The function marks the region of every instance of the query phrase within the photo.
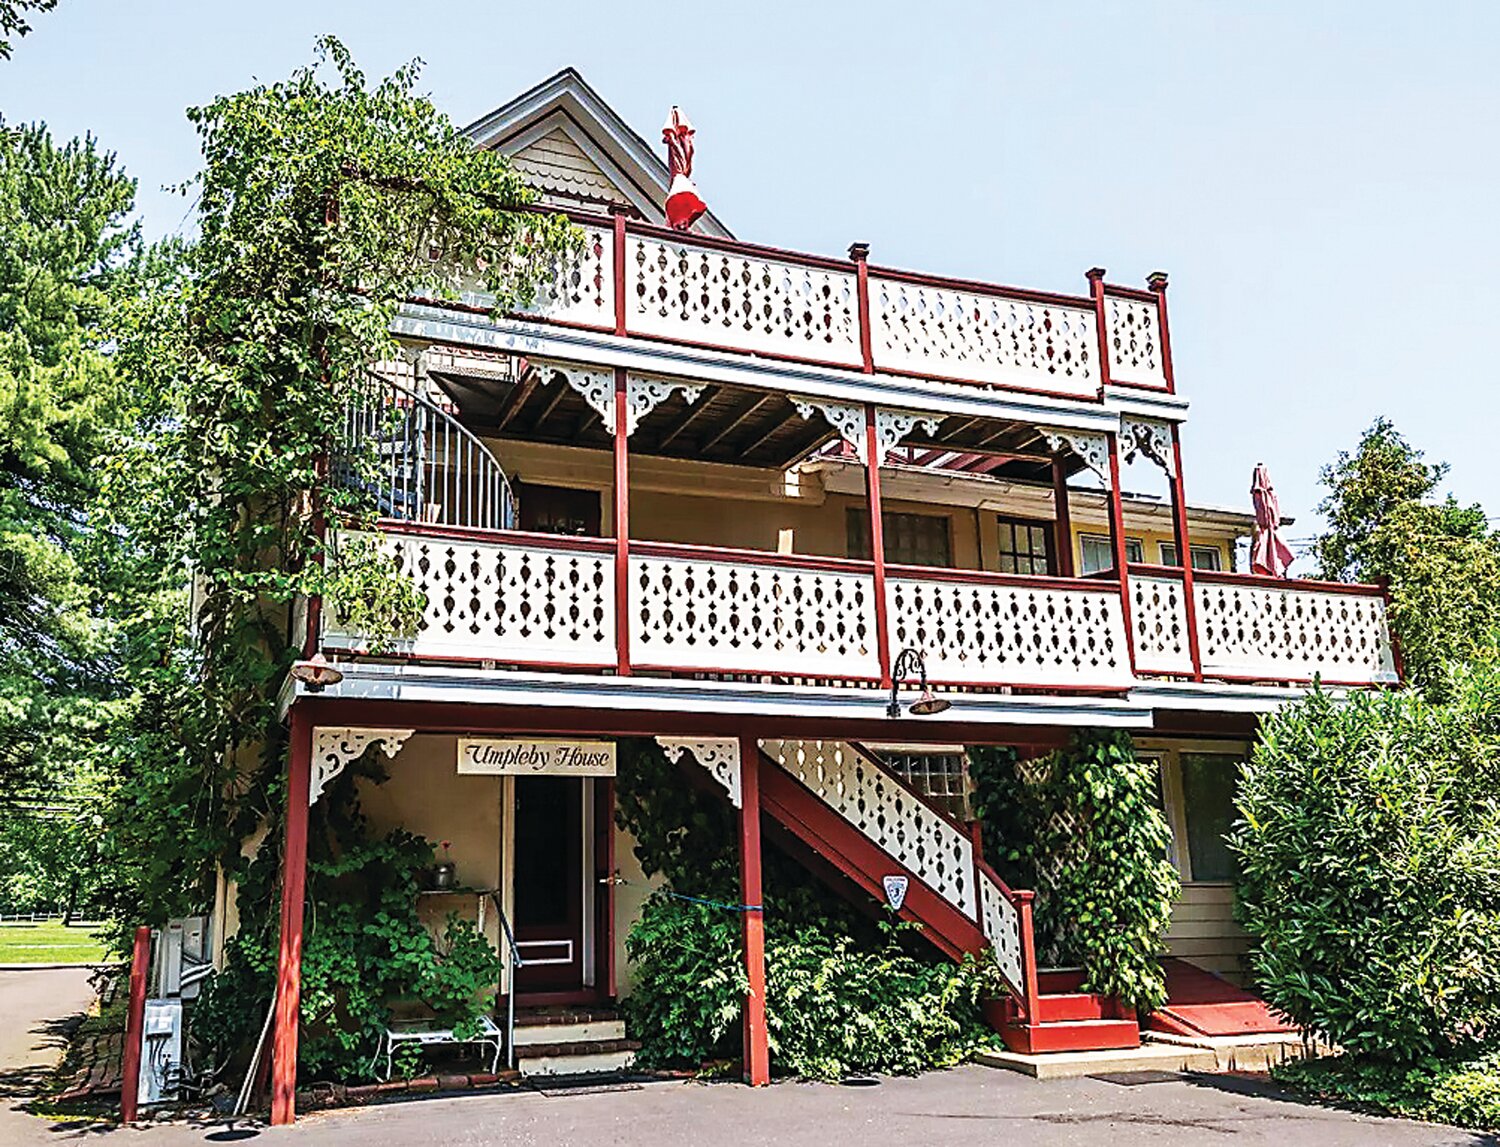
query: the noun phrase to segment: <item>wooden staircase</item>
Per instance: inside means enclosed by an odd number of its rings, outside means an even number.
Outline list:
[[[1115,1002],[1081,990],[1082,972],[1038,972],[1031,937],[1031,893],[1010,890],[976,852],[973,840],[958,823],[911,788],[864,748],[847,742],[764,741],[760,771],[762,810],[820,857],[877,900],[885,901],[884,876],[905,876],[908,885],[899,916],[922,925],[924,936],[952,959],[991,949],[1011,994],[988,1003],[984,1013],[1012,1051],[1035,1053],[1139,1047],[1138,1021]]]

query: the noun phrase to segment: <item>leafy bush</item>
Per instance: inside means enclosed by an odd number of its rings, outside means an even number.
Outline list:
[[[1500,1050],[1474,1050],[1448,1058],[1425,1057],[1412,1064],[1394,1064],[1387,1060],[1348,1056],[1289,1062],[1277,1067],[1272,1074],[1281,1082],[1323,1099],[1373,1106],[1387,1113],[1447,1123],[1480,1130],[1500,1130]]]
[[[331,784],[314,810],[309,840],[306,923],[303,948],[299,1073],[306,1078],[366,1078],[392,1003],[418,1003],[461,1032],[477,1029],[478,1017],[491,1009],[502,968],[501,958],[470,922],[450,915],[442,939],[435,939],[418,917],[417,900],[421,872],[433,862],[433,844],[401,829],[372,839],[359,809],[355,786],[357,774],[383,780],[379,764],[355,764]],[[225,970],[211,980],[192,1017],[193,1036],[224,1058],[253,1045],[273,992],[279,933],[276,914],[279,849],[262,846],[240,884],[241,931],[226,944]]]
[[[1008,747],[970,747],[976,811],[982,823],[986,855],[1012,887],[1034,889],[1037,959],[1044,966],[1083,966],[1088,988],[1145,1011],[1159,1007],[1165,998],[1165,984],[1158,958],[1181,882],[1167,855],[1171,832],[1157,803],[1155,766],[1137,759],[1128,734],[1100,730],[1079,733],[1068,748],[1025,762]]]
[[[1340,703],[1319,690],[1268,719],[1238,792],[1240,817],[1231,841],[1241,860],[1240,917],[1257,942],[1249,961],[1262,991],[1273,1007],[1353,1053],[1407,1064],[1432,1055],[1448,1056],[1479,1037],[1500,1035],[1500,718],[1500,674],[1491,667],[1453,673],[1449,699],[1435,704],[1414,691],[1360,694]]]
[[[775,1070],[809,1078],[832,1079],[871,1072],[909,1074],[958,1062],[974,1047],[994,1040],[979,1012],[978,999],[997,990],[997,975],[991,963],[924,960],[905,952],[897,941],[912,925],[888,925],[884,944],[868,948],[829,921],[795,923],[767,910],[767,1025]],[[627,939],[627,950],[636,967],[636,987],[623,1004],[631,1031],[643,1043],[637,1062],[660,1067],[696,1067],[709,1059],[738,1057],[742,1004],[747,985],[743,967],[739,916],[722,908],[692,903],[660,893],[653,896]]]

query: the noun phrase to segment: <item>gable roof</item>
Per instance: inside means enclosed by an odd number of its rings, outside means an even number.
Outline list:
[[[518,169],[554,203],[596,210],[613,202],[629,205],[652,223],[665,224],[663,209],[669,181],[668,169],[660,153],[626,123],[572,67],[565,68],[465,128],[477,146],[496,149],[513,158]],[[729,230],[709,211],[694,226],[699,233],[732,239]]]

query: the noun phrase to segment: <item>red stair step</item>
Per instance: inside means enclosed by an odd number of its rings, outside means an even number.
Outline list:
[[[1119,1018],[1110,1004],[1097,994],[1080,992],[1070,993],[1044,994],[1039,996],[1037,1023]]]
[[[1122,1049],[1140,1047],[1140,1028],[1134,1020],[1093,1019],[1054,1022],[1031,1025],[1012,1025],[1002,1032],[1002,1037],[1010,1050],[1029,1054]]]

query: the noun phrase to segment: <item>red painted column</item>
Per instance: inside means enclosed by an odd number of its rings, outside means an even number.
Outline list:
[[[1135,671],[1134,636],[1129,586],[1129,578],[1119,456],[1118,435],[1112,432],[1108,434],[1110,489],[1108,493],[1110,530],[1116,572],[1118,580],[1130,668]]]
[[[1171,351],[1166,296],[1168,277],[1165,272],[1157,271],[1149,275],[1147,280],[1148,288],[1157,296],[1158,317],[1163,368],[1163,374],[1167,391],[1175,394],[1175,379]]]
[[[272,1125],[288,1125],[295,1120],[295,1105],[302,942],[303,932],[313,724],[305,705],[294,704],[291,708],[282,884],[281,924],[276,1004],[272,1050]]]
[[[628,381],[626,369],[616,367],[614,374],[613,478],[614,486],[615,583],[615,616],[617,651],[617,673],[623,676],[631,673],[629,645],[630,638],[629,611],[629,477],[628,454]]]
[[[614,298],[614,334],[622,336],[627,335],[626,262],[626,207],[616,204],[610,208],[613,218],[613,266],[612,287]]]
[[[853,243],[849,248],[849,258],[855,263],[857,287],[857,314],[859,325],[863,372],[872,374],[874,369],[871,332],[868,266],[869,245],[865,243]]]
[[[1086,275],[1094,304],[1099,360],[1100,396],[1110,383],[1110,368],[1108,324],[1105,300],[1104,278],[1106,273],[1105,269],[1096,267],[1089,270]]]
[[[891,654],[887,613],[885,545],[883,531],[883,515],[879,472],[881,460],[875,424],[875,406],[867,403],[865,407],[866,482],[870,529],[871,557],[873,564],[877,653],[882,690],[891,686]]]
[[[764,1086],[770,1082],[768,1034],[766,1024],[766,987],[760,826],[759,767],[760,760],[758,738],[743,735],[740,739],[740,773],[741,805],[739,815],[739,834],[744,957],[749,986],[743,1016],[743,1057],[745,1081],[753,1086]]]
[[[1187,509],[1184,492],[1182,459],[1178,424],[1171,426],[1173,475],[1171,481],[1174,536],[1182,572],[1185,623],[1194,680],[1202,680],[1203,676],[1196,616],[1196,606]]]
[[[122,1069],[121,1118],[124,1123],[133,1122],[137,1116],[139,1096],[139,1084],[151,932],[148,926],[137,927],[134,937],[129,985],[128,1007],[124,1040]]]
[[[1021,939],[1021,954],[1024,985],[1024,1004],[1028,1025],[1041,1022],[1039,1014],[1039,982],[1035,949],[1033,904],[1035,893],[1029,890],[1015,891],[1015,905],[1018,911]]]
[[[1057,574],[1061,577],[1070,578],[1075,576],[1075,567],[1070,507],[1064,466],[1060,454],[1053,454],[1051,465],[1054,499],[1055,545],[1057,557]]]

